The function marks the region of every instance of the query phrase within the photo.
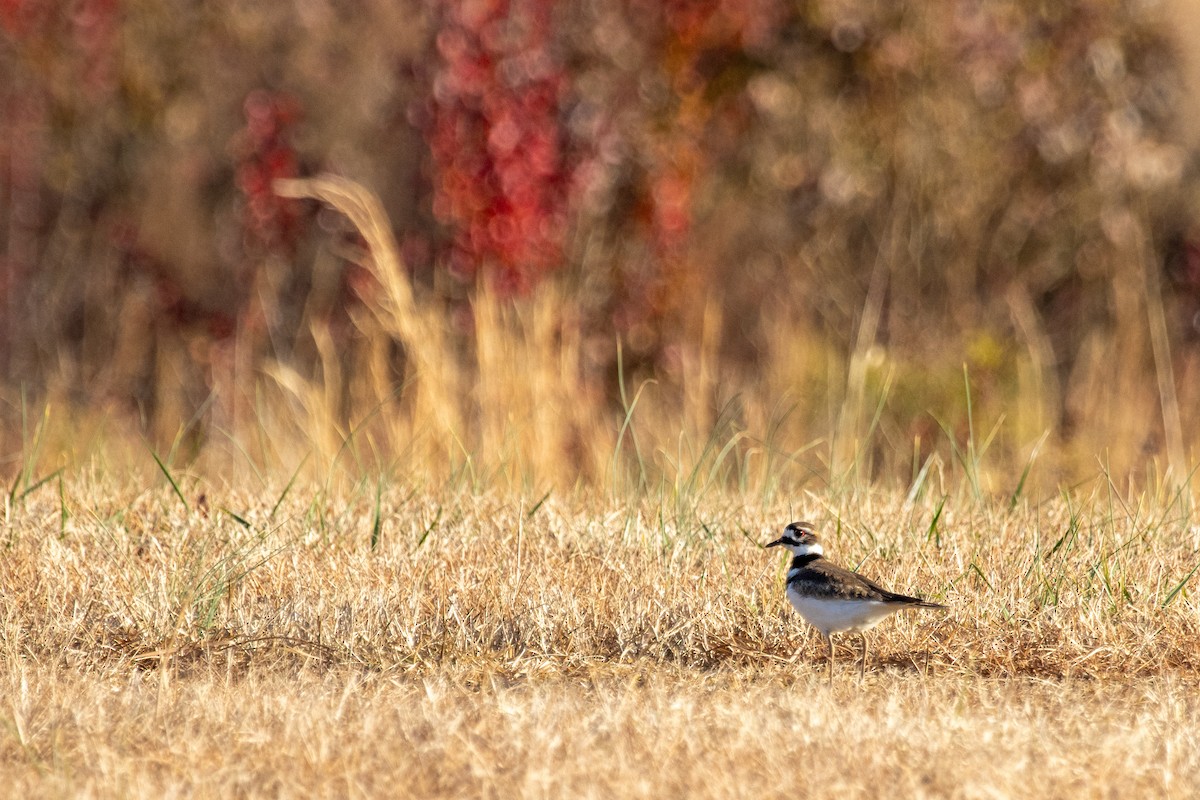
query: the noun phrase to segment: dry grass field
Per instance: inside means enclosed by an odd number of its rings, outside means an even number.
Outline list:
[[[767,496],[662,494],[623,498],[592,492],[538,496],[373,481],[352,486],[219,484],[178,477],[178,493],[160,475],[95,468],[10,494],[4,508],[0,565],[0,783],[18,796],[795,797],[799,796],[994,797],[1195,796],[1200,790],[1200,575],[1200,529],[1184,496],[1120,493],[1105,481],[1039,500],[978,499],[966,492],[915,498],[880,490]],[[785,605],[783,554],[760,548],[794,517],[820,524],[831,556],[889,585],[947,603],[951,612],[898,615],[875,629],[867,676],[860,683],[853,646],[843,641],[834,685],[825,684],[823,642]]]
[[[0,133],[0,797],[969,798],[1200,798],[1200,170],[1196,169],[1199,3],[874,3],[676,2],[124,3],[0,1]],[[786,553],[763,548],[793,519],[816,523],[832,560],[948,609],[897,614],[875,629],[862,678],[853,642],[839,640],[838,670],[827,684],[825,643],[785,602]]]

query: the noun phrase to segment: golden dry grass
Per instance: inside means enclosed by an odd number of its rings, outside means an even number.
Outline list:
[[[1182,499],[1119,498],[1108,485],[1017,507],[960,496],[911,504],[890,492],[806,493],[775,501],[738,496],[662,496],[623,501],[590,494],[537,498],[375,483],[340,490],[296,485],[278,505],[283,486],[233,488],[180,480],[187,509],[158,476],[81,471],[6,505],[0,568],[3,675],[0,685],[0,783],[31,796],[788,796],[823,793],[825,785],[861,796],[1190,796],[1200,789],[1200,735],[1192,723],[1200,707],[1200,610],[1193,595],[1200,531]],[[823,644],[782,601],[783,556],[757,547],[796,516],[820,523],[833,556],[892,586],[948,603],[952,611],[898,616],[875,629],[871,665],[862,684],[845,645],[833,688],[824,685]]]
[[[661,797],[806,796],[846,791],[852,796],[1060,797],[1115,796],[1194,796],[1200,771],[1193,720],[1200,709],[1196,681],[1167,676],[1124,684],[967,678],[924,681],[894,673],[871,676],[862,687],[850,681],[829,692],[822,681],[781,669],[710,673],[673,667],[613,668],[584,677],[522,680],[448,672],[421,676],[348,670],[252,673],[233,681],[211,671],[181,684],[162,701],[154,677],[48,671],[28,678],[11,712],[24,716],[25,747],[13,731],[6,736],[4,780],[21,796],[176,796]]]

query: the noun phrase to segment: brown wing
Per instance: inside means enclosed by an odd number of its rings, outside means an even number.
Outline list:
[[[805,593],[817,596],[835,596],[855,599],[887,601],[887,591],[856,573],[835,565],[824,559],[817,559],[800,570],[790,581]]]
[[[946,607],[940,604],[930,602],[918,597],[900,594],[883,588],[873,581],[862,576],[858,576],[861,581],[868,585],[881,594],[886,602],[913,606],[918,607],[941,609]]]
[[[802,568],[792,580],[808,593],[819,596],[837,596],[932,608],[945,608],[938,604],[928,602],[920,598],[899,594],[884,588],[872,580],[861,575],[833,564],[824,559],[819,559]]]

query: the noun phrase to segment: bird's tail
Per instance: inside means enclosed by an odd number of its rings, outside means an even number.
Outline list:
[[[917,603],[913,604],[915,607],[939,610],[946,610],[950,607],[946,605],[923,600],[919,600]]]
[[[888,599],[892,602],[899,603],[909,607],[918,608],[925,608],[939,610],[946,610],[949,606],[925,600],[921,598],[892,593]]]

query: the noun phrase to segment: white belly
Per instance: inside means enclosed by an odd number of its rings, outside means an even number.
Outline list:
[[[832,633],[864,631],[874,626],[891,613],[899,610],[899,606],[872,600],[863,601],[804,596],[797,594],[789,589],[787,593],[788,600],[800,615],[809,623],[816,627],[826,636]]]

